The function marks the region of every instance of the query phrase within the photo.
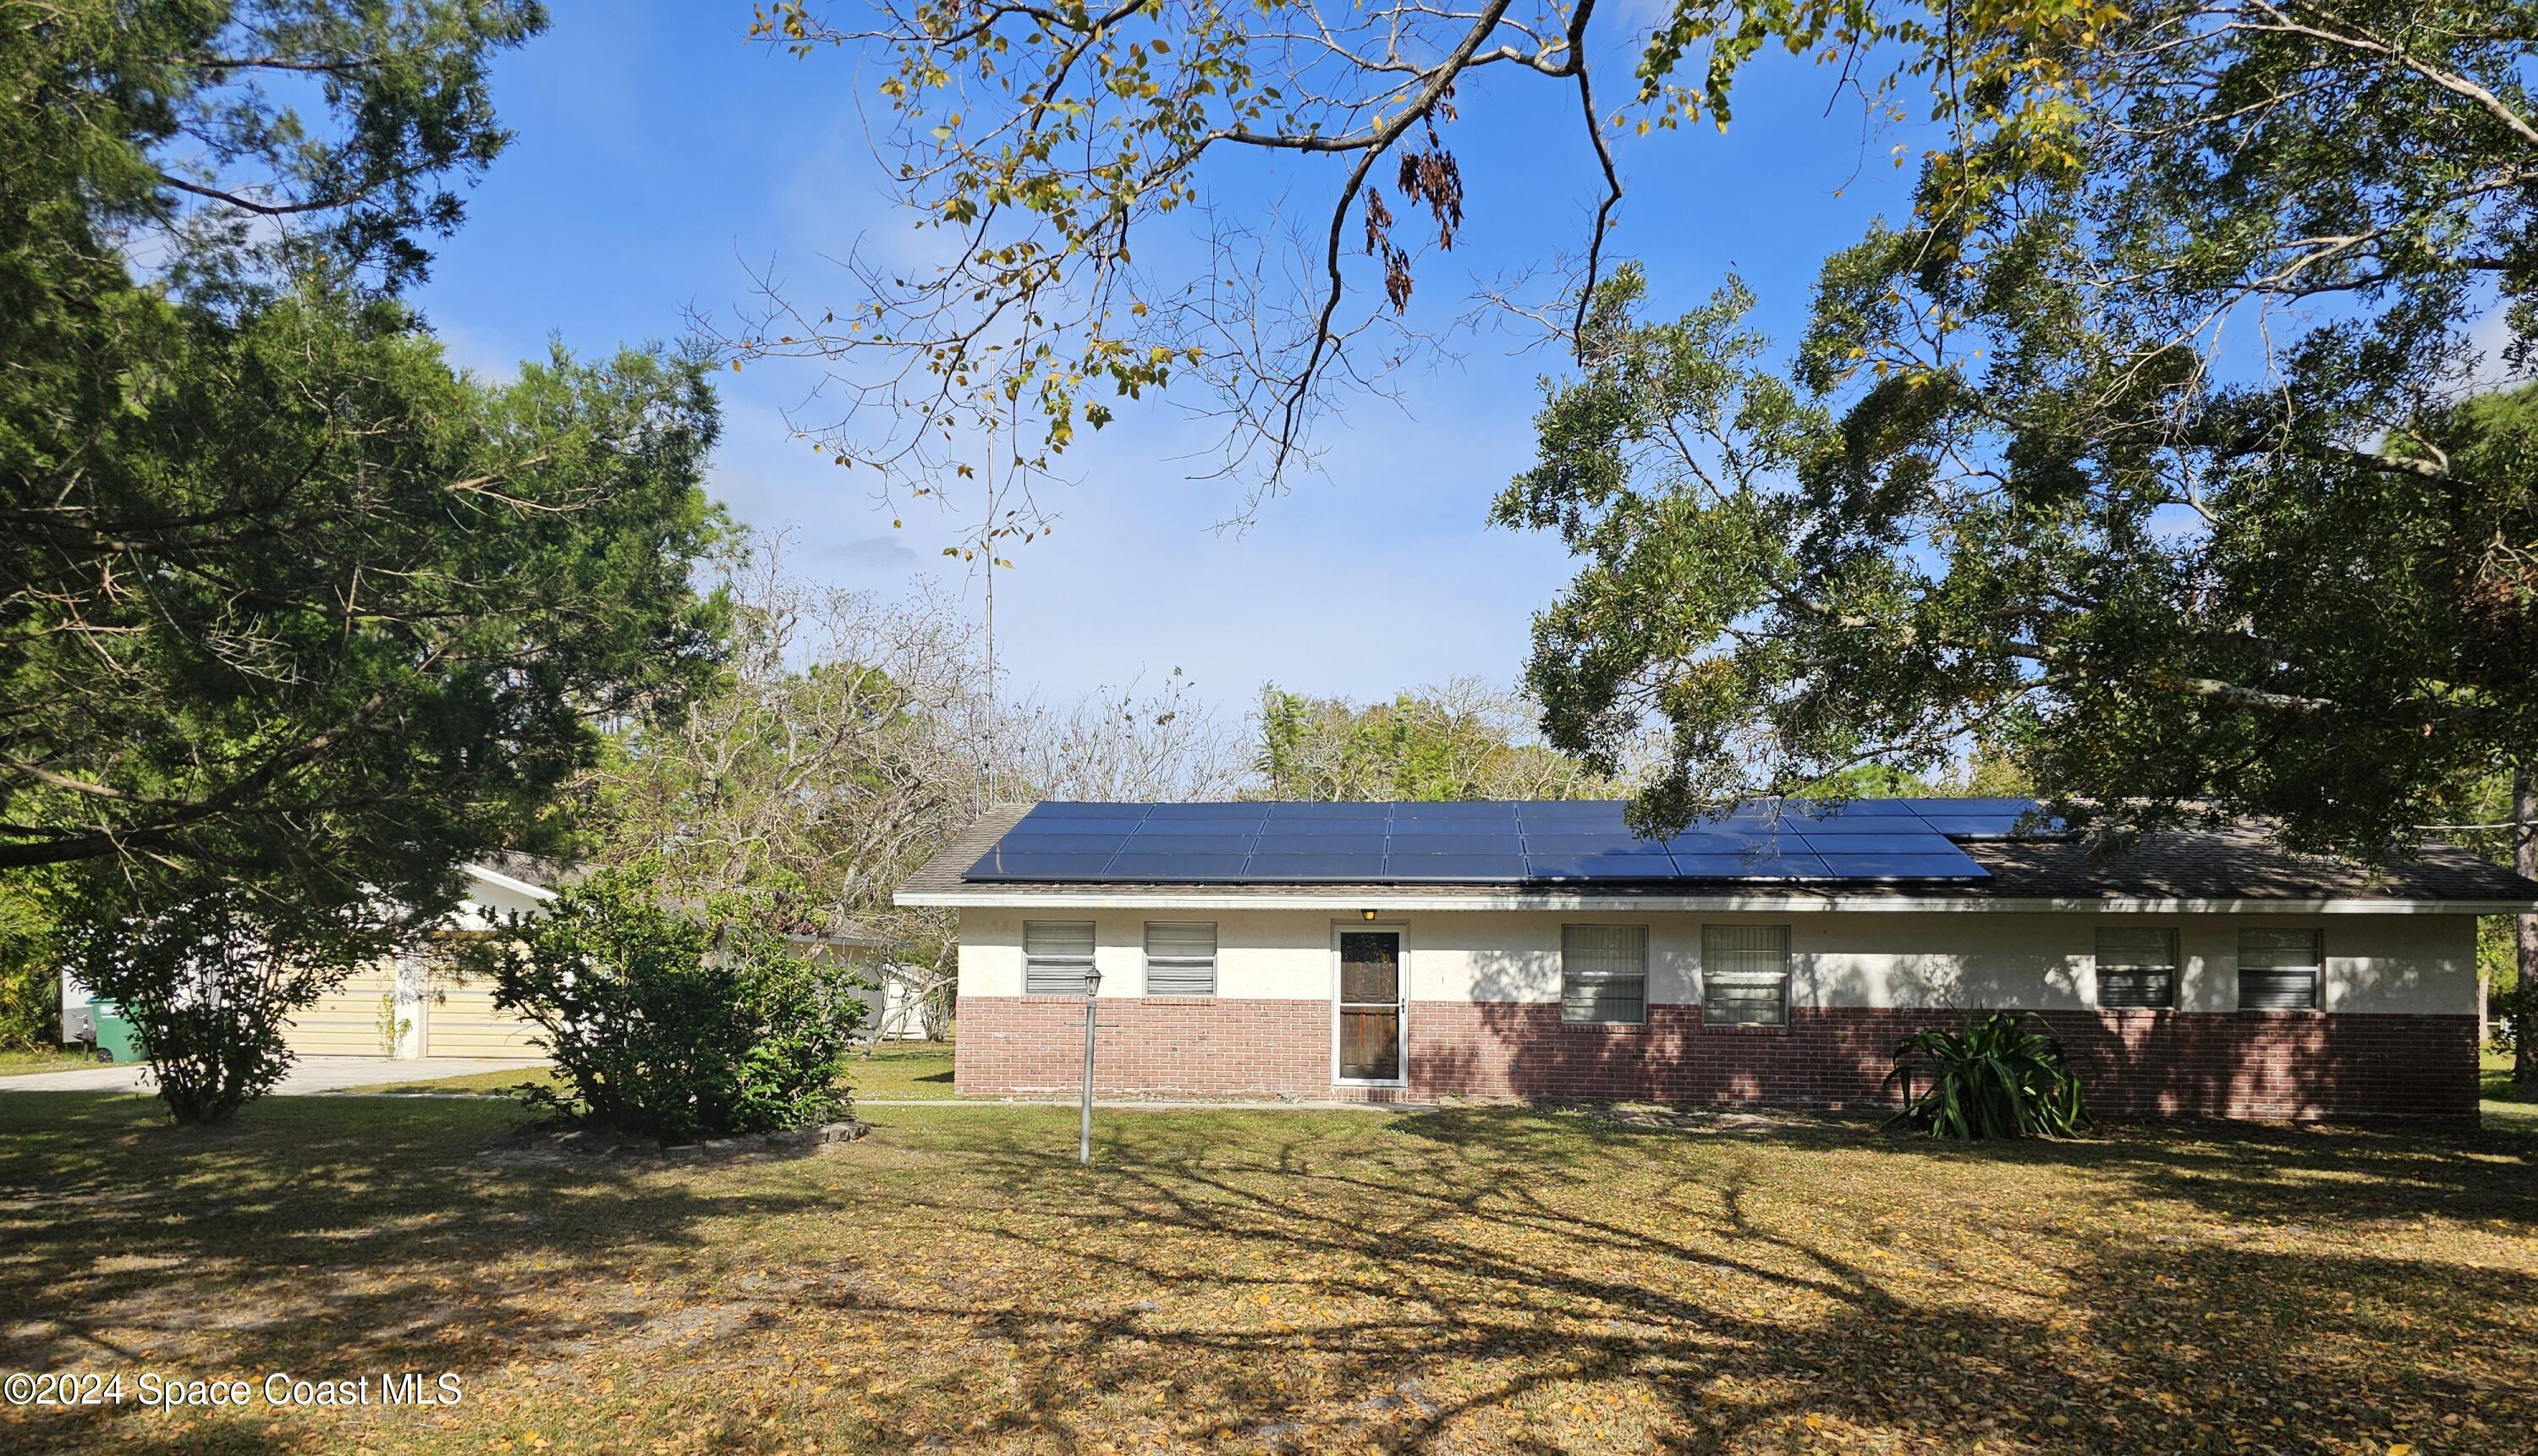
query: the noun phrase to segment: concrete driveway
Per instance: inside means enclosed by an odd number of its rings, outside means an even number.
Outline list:
[[[298,1059],[275,1090],[275,1094],[301,1094],[333,1092],[348,1088],[390,1083],[409,1083],[487,1072],[533,1069],[547,1064],[540,1058],[486,1059],[452,1058],[394,1059],[377,1057],[314,1056]],[[146,1065],[114,1064],[72,1070],[0,1077],[0,1092],[111,1091],[150,1092]]]

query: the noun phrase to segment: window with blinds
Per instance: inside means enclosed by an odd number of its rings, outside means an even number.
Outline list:
[[[1094,966],[1095,928],[1092,922],[1026,922],[1024,935],[1025,992],[1031,995],[1084,995],[1087,978]]]
[[[2141,927],[2102,927],[2096,931],[2096,970],[2098,1005],[2106,1009],[2173,1009],[2175,1001],[2178,955],[2177,931],[2172,928]]]
[[[1562,1019],[1568,1023],[1617,1025],[1643,1024],[1646,1010],[1646,931],[1644,926],[1573,925],[1563,927]]]
[[[2240,929],[2238,951],[2238,1004],[2241,1010],[2314,1010],[2322,1008],[2323,960],[2321,931],[2314,929]]]
[[[1712,1025],[1786,1025],[1790,976],[1789,927],[1782,925],[1715,925],[1703,927],[1703,1022]]]
[[[1153,996],[1212,996],[1217,990],[1217,926],[1213,923],[1148,923],[1145,929],[1146,994]]]

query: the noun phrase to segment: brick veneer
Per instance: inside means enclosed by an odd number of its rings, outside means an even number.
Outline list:
[[[1410,1099],[1446,1095],[1520,1096],[1864,1109],[1891,1106],[1896,1094],[1881,1088],[1896,1040],[1920,1026],[1962,1025],[1962,1012],[1794,1007],[1787,1027],[1703,1026],[1698,1005],[1652,1005],[1644,1026],[1564,1026],[1556,1003],[1418,1002],[1409,1008]],[[2478,1104],[2474,1017],[2390,1014],[2058,1011],[2044,1017],[2068,1048],[2094,1109],[2112,1115],[2474,1117]],[[1331,1005],[1324,1000],[1104,999],[1096,1077],[1102,1092],[1224,1098],[1371,1096],[1331,1085]],[[1071,997],[962,997],[955,1075],[961,1095],[1024,1095],[1071,1091],[1081,1084],[1082,1002]]]
[[[1097,1048],[1097,1090],[1126,1093],[1214,1097],[1332,1096],[1332,1005],[1326,1000],[1307,1001],[1156,997],[1102,998]],[[1084,1003],[1080,997],[961,997],[956,1040],[956,1088],[961,1095],[1019,1095],[1081,1089]]]

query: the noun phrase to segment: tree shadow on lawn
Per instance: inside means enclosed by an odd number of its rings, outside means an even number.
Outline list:
[[[1164,1119],[1112,1119],[1101,1167],[1089,1175],[1013,1124],[968,1151],[1019,1198],[1052,1216],[1043,1227],[999,1226],[1024,1263],[1088,1262],[1142,1298],[1097,1313],[1008,1308],[992,1318],[997,1337],[1031,1354],[1023,1387],[979,1433],[1204,1442],[1236,1413],[1236,1438],[1300,1447],[1714,1450],[1849,1432],[1970,1447],[2093,1450],[2350,1446],[2361,1437],[2505,1449],[2538,1432],[2538,1405],[2517,1376],[2538,1354],[2530,1316],[2538,1273],[2481,1266],[2472,1251],[2311,1238],[2312,1247],[2209,1222],[2304,1213],[2318,1226],[2359,1218],[2464,1220],[2531,1208],[2527,1160],[2470,1170],[2438,1145],[2367,1135],[2220,1128],[1971,1154],[1820,1128],[1758,1143],[1727,1143],[1496,1110],[1409,1116],[1358,1153],[1337,1152],[1319,1131],[1254,1144],[1177,1136]],[[1087,1391],[1154,1388],[1195,1420],[1126,1431],[1090,1416]],[[1818,1166],[1837,1183],[1830,1194],[1803,1181]]]
[[[2215,1217],[2238,1220],[2383,1222],[2426,1218],[2502,1219],[2538,1230],[2538,1136],[2516,1127],[2482,1128],[2434,1122],[2296,1123],[2187,1119],[2097,1125],[2077,1140],[1965,1144],[1885,1129],[1876,1119],[1799,1114],[1747,1117],[1694,1114],[1678,1124],[1635,1122],[1603,1108],[1568,1108],[1537,1120],[1494,1117],[1488,1109],[1447,1109],[1404,1121],[1405,1130],[1456,1146],[1489,1147],[1498,1158],[1520,1160],[1558,1159],[1578,1131],[1590,1131],[1597,1147],[1626,1147],[1636,1140],[1699,1139],[1729,1144],[1763,1142],[1778,1147],[1875,1151],[1904,1176],[1924,1166],[2060,1168],[2092,1180],[2118,1180],[2139,1196],[2177,1200]]]
[[[542,1429],[609,1450],[666,1432],[652,1405],[609,1406],[586,1375],[644,1362],[702,1402],[706,1450],[911,1449],[933,1435],[958,1446],[1563,1451],[1779,1449],[1866,1434],[1957,1450],[2313,1449],[2413,1440],[2425,1451],[2525,1448],[2538,1428],[2530,1154],[2519,1144],[2234,1126],[2129,1131],[2084,1143],[1955,1150],[1822,1120],[1722,1137],[1506,1107],[1413,1114],[1137,1113],[1105,1117],[1094,1169],[1074,1165],[1072,1116],[1043,1108],[889,1110],[881,1138],[808,1177],[809,1163],[496,1167],[479,1157],[512,1120],[498,1104],[328,1098],[267,1103],[211,1136],[135,1123],[131,1099],[64,1093],[0,1097],[0,1367],[458,1370],[473,1384],[543,1364],[572,1372],[540,1406]],[[173,1449],[260,1450],[309,1430],[218,1420],[151,1436]],[[796,1363],[824,1354],[886,1370],[852,1415],[817,1397]],[[113,1413],[89,1413],[40,1434],[60,1450],[133,1434]],[[416,1426],[368,1426],[363,1440],[383,1450],[416,1442]],[[506,1427],[473,1411],[469,1445]]]
[[[385,1371],[456,1372],[471,1382],[517,1359],[571,1356],[653,1321],[659,1308],[628,1296],[631,1261],[690,1258],[706,1249],[700,1225],[738,1214],[781,1218],[821,1203],[821,1195],[766,1174],[767,1160],[734,1161],[726,1180],[680,1176],[692,1168],[635,1158],[546,1166],[506,1165],[490,1158],[521,1116],[503,1103],[387,1098],[273,1098],[254,1104],[228,1127],[183,1130],[165,1123],[150,1100],[122,1094],[50,1092],[0,1095],[0,1369],[212,1377],[285,1371],[325,1380]],[[278,1449],[262,1422],[214,1411],[192,1428],[155,1433],[171,1450]],[[48,1450],[107,1441],[122,1411],[93,1407],[37,1427]]]

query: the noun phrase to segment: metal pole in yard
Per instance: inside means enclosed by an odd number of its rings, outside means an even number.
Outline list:
[[[1101,977],[1098,971],[1088,969],[1086,977],[1084,1073],[1083,1077],[1079,1146],[1079,1163],[1089,1166],[1091,1159],[1098,996]]]

